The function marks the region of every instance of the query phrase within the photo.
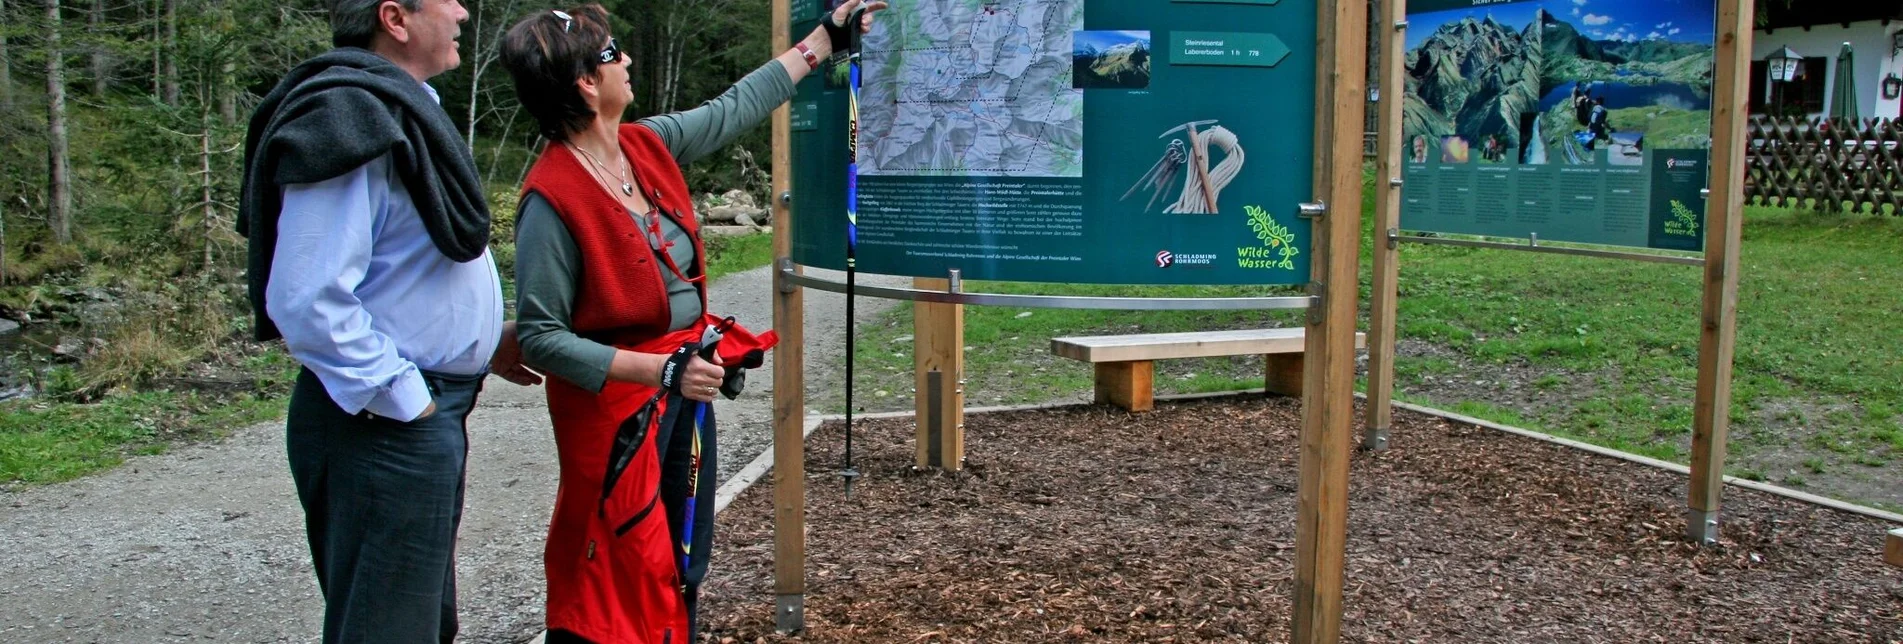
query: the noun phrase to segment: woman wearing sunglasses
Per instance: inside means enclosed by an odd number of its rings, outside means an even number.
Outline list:
[[[634,100],[628,65],[601,5],[533,13],[511,27],[501,53],[522,103],[550,142],[526,178],[517,224],[518,336],[525,362],[550,375],[545,384],[560,462],[560,483],[545,553],[549,642],[685,644],[694,640],[697,599],[711,544],[716,445],[710,404],[733,369],[754,366],[774,341],[771,332],[759,338],[706,312],[705,256],[682,166],[725,146],[793,96],[795,85],[845,42],[854,10],[867,10],[857,29],[866,30],[884,1],[846,0],[811,35],[697,109],[622,123],[623,110]],[[716,351],[702,351],[703,342],[717,337]]]

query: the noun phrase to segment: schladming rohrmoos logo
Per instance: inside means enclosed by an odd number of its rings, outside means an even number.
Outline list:
[[[1156,253],[1155,262],[1159,268],[1166,268],[1170,266],[1174,263],[1174,254],[1168,250],[1161,250]]]

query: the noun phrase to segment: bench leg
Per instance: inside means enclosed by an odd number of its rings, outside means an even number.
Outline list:
[[[1133,412],[1151,411],[1154,407],[1153,394],[1153,361],[1132,361],[1128,362],[1096,363],[1095,368],[1095,400],[1099,403],[1109,403]]]
[[[1266,393],[1297,397],[1302,396],[1303,390],[1304,366],[1304,353],[1267,354],[1265,379]]]

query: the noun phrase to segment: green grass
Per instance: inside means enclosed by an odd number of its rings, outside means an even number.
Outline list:
[[[156,454],[166,452],[178,439],[217,436],[232,429],[278,417],[283,410],[281,398],[245,396],[230,400],[215,400],[194,395],[169,392],[146,392],[112,398],[96,404],[55,403],[46,405],[0,407],[0,481],[36,484],[64,481],[120,464],[127,454]]]
[[[284,396],[296,372],[296,364],[281,350],[274,348],[249,357],[236,367],[256,379],[251,392],[217,395],[185,391],[116,392],[90,403],[43,399],[0,403],[0,485],[53,483],[68,480],[121,464],[126,456],[160,454],[178,443],[222,436],[231,430],[282,416]]]
[[[710,235],[703,238],[708,256],[707,270],[710,283],[730,274],[744,271],[770,264],[772,260],[772,235],[768,232],[740,235]]]
[[[1475,249],[1404,245],[1398,335],[1405,344],[1396,371],[1400,398],[1679,463],[1689,458],[1703,273],[1696,267]],[[1903,319],[1903,219],[1820,214],[1748,207],[1741,268],[1728,472],[1754,480],[1800,481],[1812,491],[1886,506],[1903,500],[1903,345],[1894,339]],[[1076,311],[972,306],[965,309],[967,400],[973,406],[1089,398],[1090,366],[1050,356],[1049,339],[1058,336],[1298,325],[1288,312],[1205,313]],[[876,323],[862,325],[858,352],[858,405],[865,410],[903,410],[912,406],[912,308],[901,304]],[[1260,387],[1260,358],[1159,361],[1155,381],[1158,394]],[[972,282],[974,292],[1167,296],[1233,296],[1265,294],[1269,289],[1197,287],[1106,287]],[[832,393],[813,401],[820,410],[839,411],[842,400]],[[1364,237],[1363,306],[1371,245]]]
[[[1762,421],[1802,423],[1815,428],[1844,428],[1849,450],[1888,452],[1899,448],[1896,411],[1903,402],[1903,348],[1892,341],[1903,302],[1894,292],[1902,282],[1903,222],[1880,218],[1832,217],[1749,208],[1741,266],[1733,421],[1749,427]],[[1405,273],[1399,319],[1400,337],[1431,340],[1484,365],[1523,360],[1538,366],[1577,372],[1617,371],[1608,399],[1687,400],[1696,372],[1701,275],[1697,268],[1468,249],[1409,246],[1402,252]],[[1621,406],[1605,429],[1590,429],[1560,416],[1547,422],[1589,438],[1636,438],[1658,426],[1689,422],[1661,407],[1633,404]]]

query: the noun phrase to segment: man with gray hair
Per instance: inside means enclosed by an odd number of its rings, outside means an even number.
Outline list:
[[[457,632],[454,545],[462,508],[467,444],[465,423],[488,371],[522,385],[540,380],[519,365],[512,326],[504,323],[499,277],[487,249],[491,220],[472,156],[427,80],[460,64],[456,39],[468,14],[457,0],[329,0],[334,49],[299,65],[264,99],[249,123],[239,229],[249,240],[248,286],[259,340],[281,338],[302,367],[290,399],[286,447],[325,608],[323,642],[450,642]]]

